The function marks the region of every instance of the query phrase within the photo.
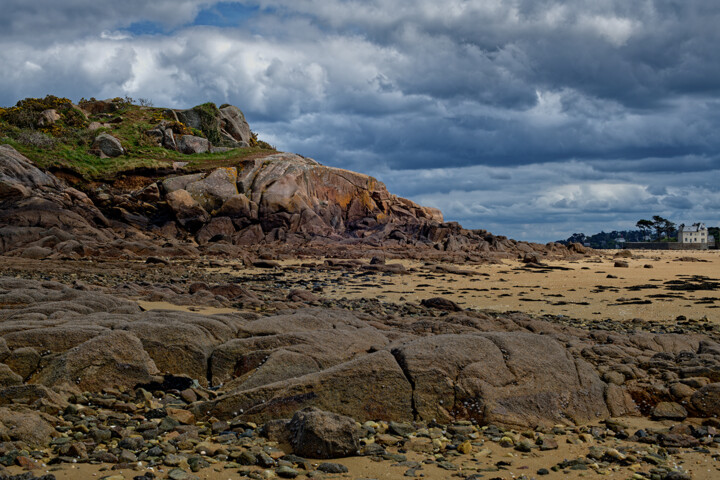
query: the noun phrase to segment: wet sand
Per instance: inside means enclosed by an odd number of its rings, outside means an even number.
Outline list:
[[[463,274],[434,272],[434,267],[421,262],[393,260],[387,264],[400,263],[410,271],[406,274],[392,274],[356,271],[352,272],[333,270],[303,269],[301,261],[284,261],[283,275],[277,277],[290,287],[315,289],[320,297],[335,299],[375,298],[392,303],[418,303],[424,299],[440,296],[453,300],[463,307],[501,312],[518,311],[533,314],[563,315],[575,318],[595,320],[609,318],[616,320],[638,319],[673,322],[680,316],[720,322],[720,251],[671,252],[667,251],[635,252],[633,258],[614,258],[618,251],[599,251],[597,255],[574,261],[549,261],[546,268],[529,267],[519,261],[504,261],[500,264],[472,265],[455,265]],[[233,271],[245,278],[269,273],[264,269]],[[628,268],[616,267],[615,260],[627,261]]]

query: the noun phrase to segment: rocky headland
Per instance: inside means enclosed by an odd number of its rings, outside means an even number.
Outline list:
[[[513,461],[557,449],[562,442],[587,447],[578,458],[556,462],[537,472],[589,470],[658,479],[691,478],[676,461],[685,449],[712,459],[720,439],[720,334],[705,321],[688,320],[681,331],[660,331],[654,326],[575,322],[567,318],[466,308],[444,297],[427,297],[420,302],[388,303],[373,299],[330,299],[322,293],[332,285],[290,286],[281,282],[285,259],[304,259],[297,272],[328,270],[370,281],[408,274],[400,258],[426,261],[427,274],[468,275],[467,266],[518,260],[528,269],[553,269],[552,261],[585,258],[592,253],[581,246],[519,242],[445,221],[439,211],[393,195],[376,179],[275,150],[257,139],[237,107],[206,104],[186,111],[140,107],[121,99],[73,103],[50,97],[24,101],[0,114],[0,304],[0,465],[0,479],[23,468],[46,472],[44,465],[103,465],[136,470],[135,478],[188,478],[214,470],[258,478],[336,475],[347,473],[344,464],[311,460],[359,456],[400,464],[406,476],[422,475],[423,464],[465,478],[505,477]],[[617,417],[651,418],[676,424],[634,429]],[[505,465],[495,447],[522,455]],[[405,455],[425,455],[420,462]]]

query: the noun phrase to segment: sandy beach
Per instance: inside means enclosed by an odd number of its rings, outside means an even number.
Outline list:
[[[580,319],[595,320],[609,318],[616,320],[639,319],[649,321],[674,322],[681,316],[691,319],[707,319],[712,322],[720,322],[720,252],[714,250],[682,252],[668,251],[633,251],[631,258],[617,257],[618,250],[601,251],[595,255],[575,261],[548,261],[545,268],[531,267],[519,261],[505,260],[497,264],[471,265],[453,265],[454,273],[438,272],[434,264],[405,260],[391,260],[388,264],[400,263],[408,270],[406,274],[369,274],[365,272],[353,274],[334,270],[308,270],[301,267],[304,261],[280,261],[284,268],[283,281],[301,287],[322,285],[321,297],[336,299],[376,298],[384,302],[401,303],[418,303],[424,299],[438,296],[447,298],[466,308],[501,312],[518,311],[539,315],[563,315]],[[254,269],[249,274],[265,275],[268,270]],[[615,267],[616,260],[627,262],[628,267]],[[243,277],[248,277],[248,271],[242,271]]]

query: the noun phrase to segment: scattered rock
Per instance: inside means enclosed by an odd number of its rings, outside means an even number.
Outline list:
[[[299,411],[294,415],[289,424],[289,428],[291,432],[291,442],[294,452],[299,455],[319,459],[344,457],[356,455],[359,450],[359,440],[355,422],[352,418],[324,411],[313,407],[309,407]]]

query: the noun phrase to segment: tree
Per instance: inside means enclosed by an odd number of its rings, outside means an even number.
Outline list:
[[[640,219],[636,224],[636,226],[642,233],[643,237],[645,237],[653,228],[653,222],[649,220],[644,219]]]
[[[676,228],[676,224],[666,219],[665,220],[663,226],[663,230],[667,238],[669,239],[672,235]]]
[[[658,215],[654,215],[652,218],[653,222],[652,223],[652,227],[656,232],[656,239],[659,240],[662,238],[662,234],[667,231],[668,225],[672,223],[668,220]],[[672,225],[674,229],[674,224],[672,224]]]

